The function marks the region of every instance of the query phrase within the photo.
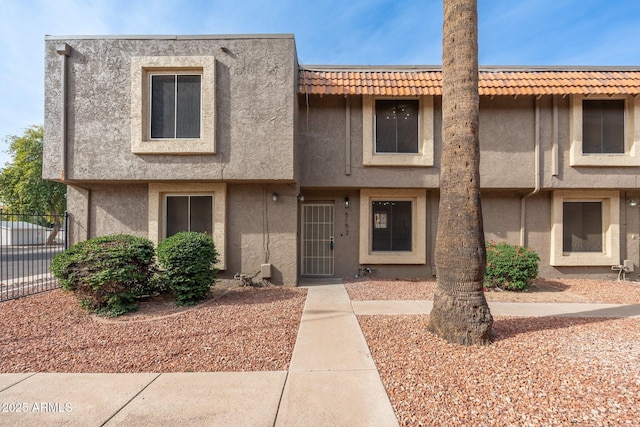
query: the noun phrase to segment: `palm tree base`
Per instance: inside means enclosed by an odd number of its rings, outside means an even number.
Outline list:
[[[482,291],[469,294],[453,295],[448,294],[439,286],[434,295],[434,302],[427,330],[450,342],[466,346],[477,345],[487,345],[493,342],[492,329],[493,319]]]

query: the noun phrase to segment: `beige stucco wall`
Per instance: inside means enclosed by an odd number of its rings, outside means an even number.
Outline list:
[[[359,222],[366,219],[361,217],[359,191],[346,189],[320,190],[302,188],[306,202],[324,202],[333,203],[335,208],[335,244],[334,249],[335,277],[353,278],[359,266],[359,246],[360,231]],[[526,198],[525,211],[524,244],[537,252],[540,257],[539,272],[541,277],[549,278],[589,276],[599,278],[615,278],[617,273],[611,271],[610,266],[551,266],[551,237],[553,192],[544,191]],[[516,245],[521,245],[521,230],[520,226],[523,192],[487,190],[483,191],[482,198],[485,237],[487,241],[506,242]],[[426,212],[426,263],[419,265],[397,265],[374,263],[364,264],[374,268],[373,276],[406,278],[421,277],[431,277],[435,274],[434,257],[437,228],[437,215],[438,196],[437,191],[429,191],[427,195]],[[640,207],[630,207],[624,200],[634,199],[640,202],[640,192],[629,192],[620,195],[620,260],[631,259],[635,265],[635,271],[628,276],[633,279],[639,277],[640,237]],[[347,210],[344,206],[344,197],[350,197],[350,206]]]
[[[534,143],[535,123],[533,98],[527,97],[514,98],[510,97],[496,97],[492,99],[487,97],[480,97],[480,140],[481,160],[480,164],[481,184],[482,188],[524,188],[533,187],[534,163]]]
[[[96,38],[84,37],[66,39],[49,37],[45,40],[45,121],[44,178],[60,179],[62,170],[62,109],[61,56],[56,53],[56,46],[65,42],[71,46],[71,54],[68,58],[68,106],[67,179],[78,181],[113,180],[150,180],[163,179],[186,180],[274,180],[293,181],[295,175],[294,149],[297,65],[293,36],[269,36],[207,37],[106,37]],[[189,155],[149,154],[133,154],[132,149],[131,120],[131,69],[132,57],[194,56],[215,58],[215,154]]]
[[[269,184],[261,185],[239,184],[227,186],[227,270],[224,277],[231,277],[236,273],[253,275],[260,270],[261,263],[272,263],[272,282],[277,284],[292,285],[297,284],[297,249],[297,220],[298,200],[293,186]],[[273,201],[272,195],[275,191],[278,195],[277,201]]]
[[[220,276],[230,278],[236,273],[253,274],[260,270],[261,264],[272,263],[272,283],[293,286],[297,284],[297,216],[298,202],[295,189],[290,185],[264,185],[238,184],[227,186],[226,199],[226,221],[224,232],[226,269],[220,272]],[[112,184],[108,185],[95,185],[85,188],[70,186],[68,191],[70,244],[98,236],[123,233],[151,238],[159,232],[150,230],[151,219],[149,213],[149,186],[145,184]],[[220,184],[191,183],[183,185],[179,188],[190,188],[196,191],[206,188],[218,188]],[[216,203],[220,205],[221,194],[216,193]],[[271,195],[278,192],[278,200],[274,202]],[[165,185],[163,188],[175,189],[175,185]]]
[[[69,185],[67,187],[67,207],[68,217],[67,230],[68,244],[72,245],[91,238],[89,227],[90,189]]]
[[[95,184],[86,187],[68,186],[67,197],[68,209],[70,217],[69,230],[70,245],[94,237],[115,234],[128,234],[147,237],[148,232],[147,209],[147,184],[131,184]]]
[[[481,97],[480,108],[481,186],[487,189],[504,189],[531,190],[535,187],[536,173],[534,151],[537,137],[540,163],[538,180],[542,189],[579,189],[583,188],[614,189],[640,189],[640,175],[635,167],[590,167],[570,165],[570,154],[571,115],[569,98],[544,96],[537,100],[533,97],[495,96],[497,97]],[[401,188],[438,188],[438,184],[441,140],[441,97],[433,99],[434,167],[363,166],[363,136],[362,97],[313,96],[305,97],[299,96],[299,112],[302,119],[298,122],[301,175],[302,187]],[[344,167],[350,157],[351,168]],[[349,119],[347,123],[347,108],[350,108]]]
[[[436,167],[393,167],[363,166],[363,121],[361,96],[349,98],[350,113],[347,117],[346,98],[329,96],[324,97],[310,96],[299,98],[299,135],[298,144],[300,152],[300,168],[301,174],[300,183],[302,187],[401,188],[432,188],[438,186],[438,172]],[[439,164],[440,128],[439,100],[435,98],[434,129],[434,161]],[[351,166],[347,168],[348,158]]]

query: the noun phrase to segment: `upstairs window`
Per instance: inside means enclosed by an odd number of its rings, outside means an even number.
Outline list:
[[[419,100],[375,100],[375,121],[376,133],[375,137],[376,153],[404,153],[415,154],[419,152],[418,124],[419,122]]]
[[[565,201],[563,204],[563,253],[578,252],[603,253],[603,226],[602,201]]]
[[[165,74],[160,75],[151,75],[150,132],[152,138],[170,139],[181,138],[200,138],[201,120],[201,75]]]
[[[131,152],[137,154],[162,154],[179,155],[216,154],[216,65],[216,59],[212,56],[133,56],[131,60],[131,118]]]
[[[405,98],[377,97],[366,95],[362,97],[362,161],[364,166],[374,166],[430,167],[434,165],[434,96],[409,97]]]
[[[570,110],[570,167],[635,167],[640,166],[640,97],[626,96],[598,97],[592,96],[575,95],[571,97]]]
[[[625,154],[625,100],[583,100],[582,104],[583,114],[583,141],[582,146],[584,154]]]

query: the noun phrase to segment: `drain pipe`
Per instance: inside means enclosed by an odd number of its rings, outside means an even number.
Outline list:
[[[521,201],[520,232],[520,246],[526,246],[527,243],[526,238],[526,200],[536,194],[540,191],[540,122],[540,111],[539,100],[540,96],[535,98],[534,136],[534,189],[529,193],[522,197]]]
[[[345,175],[351,175],[351,98],[345,95],[345,125],[346,129],[345,142]]]
[[[63,43],[56,46],[56,51],[61,57],[61,91],[62,111],[60,123],[61,139],[62,146],[61,149],[61,182],[64,183],[66,178],[67,156],[67,59],[70,55],[71,51],[71,46],[66,43]]]

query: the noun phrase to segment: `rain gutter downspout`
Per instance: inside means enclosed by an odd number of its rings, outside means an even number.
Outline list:
[[[60,179],[63,184],[67,184],[67,167],[68,135],[67,128],[68,108],[67,61],[71,53],[71,46],[66,43],[62,43],[56,46],[56,51],[61,57],[61,113],[60,124],[61,146],[61,174]],[[82,239],[78,236],[74,236],[74,244],[81,240],[86,240],[90,238],[91,234],[90,228],[91,212],[91,189],[74,184],[73,186],[85,191],[86,203],[85,201],[86,213],[85,221],[86,227],[85,234]],[[67,240],[69,235],[69,230],[67,230]]]
[[[532,191],[521,198],[520,237],[520,246],[526,246],[527,243],[526,238],[526,200],[536,194],[540,191],[540,122],[540,115],[539,96],[535,98],[534,134],[534,188]]]
[[[56,51],[61,57],[61,101],[62,105],[60,125],[61,139],[62,146],[61,147],[61,182],[64,183],[66,179],[67,153],[67,59],[70,55],[71,51],[71,46],[66,43],[63,43],[56,46]]]
[[[349,176],[351,173],[351,101],[350,97],[345,95],[345,125],[346,129],[345,142],[345,175]]]

